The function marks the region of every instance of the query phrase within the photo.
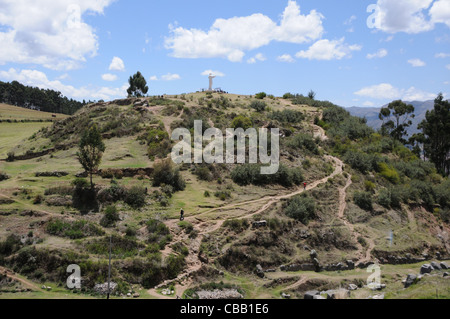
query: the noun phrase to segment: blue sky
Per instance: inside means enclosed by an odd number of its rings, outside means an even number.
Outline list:
[[[343,106],[380,106],[395,99],[414,100],[431,100],[441,91],[448,97],[450,92],[450,0],[299,0],[237,1],[171,0],[159,1],[123,0],[62,0],[57,2],[49,0],[0,0],[0,81],[17,80],[25,84],[58,90],[75,99],[108,100],[125,97],[128,77],[139,70],[146,76],[150,95],[190,93],[209,86],[207,75],[211,70],[216,74],[215,85],[231,93],[252,94],[263,91],[279,96],[287,92],[307,94],[310,89],[315,90],[318,99],[328,100]]]

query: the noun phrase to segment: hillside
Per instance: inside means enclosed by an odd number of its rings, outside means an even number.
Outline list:
[[[351,114],[351,115],[367,119],[367,124],[376,130],[380,129],[382,125],[382,121],[378,119],[381,108],[371,107],[367,108],[361,107],[352,107],[347,109]],[[425,119],[426,112],[433,109],[434,105],[434,101],[426,101],[422,102],[418,101],[411,102],[405,102],[406,104],[410,104],[414,106],[416,116],[411,126],[408,130],[409,137],[419,132],[417,128],[420,123]],[[387,107],[387,105],[383,106],[383,107]]]
[[[80,265],[84,287],[74,295],[78,297],[100,297],[94,286],[106,281],[109,239],[112,235],[113,268],[112,279],[117,285],[115,297],[126,296],[129,291],[143,298],[195,298],[211,294],[218,289],[226,295],[247,298],[304,298],[307,291],[357,287],[344,298],[366,298],[382,294],[387,298],[434,298],[437,288],[441,297],[450,298],[450,283],[439,270],[405,290],[402,281],[411,273],[418,273],[423,263],[440,262],[450,257],[450,181],[438,175],[433,165],[417,159],[408,149],[389,138],[377,134],[360,120],[329,102],[315,102],[315,106],[296,105],[292,99],[270,98],[259,100],[252,96],[225,94],[194,93],[175,96],[128,99],[87,105],[72,116],[16,137],[17,141],[8,143],[9,161],[0,161],[0,290],[6,291],[1,298],[19,286],[19,296],[37,298],[57,298],[65,294],[66,268],[71,264]],[[268,177],[259,175],[259,165],[211,164],[184,164],[176,167],[168,158],[174,144],[169,137],[175,128],[193,129],[195,120],[203,120],[203,129],[214,127],[223,131],[230,127],[281,128],[281,165],[277,174]],[[91,190],[76,155],[81,134],[92,124],[96,124],[106,147],[99,170],[94,177],[95,189]],[[367,267],[375,262],[381,265],[383,287],[381,292],[367,288]],[[22,131],[27,123],[15,123],[17,131]],[[179,221],[180,208],[185,211],[185,221]],[[8,286],[6,278],[14,279],[15,285]],[[43,285],[53,288],[49,291],[39,288]]]
[[[7,122],[8,120],[13,121],[51,121],[64,119],[68,117],[67,115],[50,113],[33,110],[21,107],[14,106],[6,104],[0,103],[0,121]]]

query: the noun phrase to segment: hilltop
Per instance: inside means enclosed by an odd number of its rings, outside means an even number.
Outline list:
[[[293,96],[284,98],[202,93],[120,100],[86,105],[71,116],[43,126],[8,147],[8,156],[0,164],[0,266],[13,270],[32,288],[44,284],[54,288],[52,293],[33,288],[35,296],[58,296],[65,293],[66,267],[71,264],[80,264],[84,280],[81,295],[94,294],[95,284],[104,284],[107,265],[109,236],[113,237],[113,281],[118,283],[116,295],[138,292],[141,297],[174,298],[178,296],[193,297],[216,290],[230,291],[245,298],[280,298],[283,294],[302,299],[306,292],[313,289],[322,291],[355,285],[358,289],[351,293],[351,298],[365,298],[375,294],[364,286],[368,277],[366,267],[376,262],[381,264],[386,298],[433,297],[437,287],[444,296],[450,297],[449,282],[438,272],[405,290],[401,281],[410,273],[418,273],[423,263],[443,260],[450,257],[450,206],[449,181],[438,174],[432,164],[420,160],[400,143],[376,133],[361,120],[329,102],[314,101]],[[169,137],[175,128],[193,129],[194,120],[203,120],[204,128],[215,127],[223,131],[230,127],[281,128],[281,166],[278,173],[269,177],[259,176],[256,165],[211,164],[185,164],[178,167],[166,160],[174,144]],[[97,125],[106,146],[99,172],[95,177],[95,192],[90,190],[76,155],[81,134],[93,122]],[[182,207],[187,218],[181,223],[178,218]],[[19,131],[24,123],[14,123]]]

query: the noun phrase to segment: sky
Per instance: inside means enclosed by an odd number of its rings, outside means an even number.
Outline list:
[[[306,95],[311,90],[315,91],[319,100],[328,100],[343,107],[359,106],[363,107],[380,106],[398,99],[408,101],[433,99],[441,92],[450,97],[450,0],[248,0],[242,1],[189,0],[58,0],[0,0],[0,81],[10,82],[16,80],[27,85],[57,90],[66,96],[79,100],[110,100],[127,97],[128,77],[139,71],[146,77],[150,95],[191,93],[209,87],[208,74],[215,74],[214,86],[230,93],[251,95],[262,91],[279,97],[288,92]]]

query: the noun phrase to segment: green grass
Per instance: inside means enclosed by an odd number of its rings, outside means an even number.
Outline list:
[[[4,159],[7,157],[7,153],[18,145],[22,143],[25,139],[27,139],[42,128],[51,126],[51,123],[44,123],[36,122],[38,123],[31,122],[33,123],[0,123],[0,159]]]
[[[35,121],[36,120],[58,120],[63,119],[68,117],[67,115],[50,113],[27,109],[27,108],[18,107],[6,104],[0,103],[0,120],[7,120],[9,119],[14,120],[31,120]],[[54,114],[57,117],[53,117]]]

